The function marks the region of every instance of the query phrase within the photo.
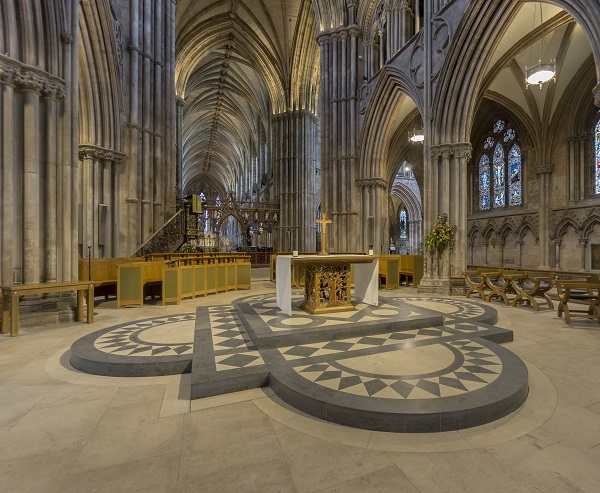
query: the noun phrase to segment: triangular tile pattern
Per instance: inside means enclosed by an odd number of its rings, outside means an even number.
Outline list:
[[[193,351],[193,342],[185,343],[159,343],[139,342],[134,339],[139,338],[143,341],[143,331],[159,326],[173,323],[188,322],[193,326],[195,319],[195,314],[185,314],[181,315],[174,315],[159,317],[153,319],[133,322],[124,326],[120,326],[103,334],[94,341],[95,348],[103,352],[121,356],[143,356],[147,357],[166,356],[174,356],[191,355]]]
[[[209,315],[211,327],[215,368],[217,372],[246,368],[265,364],[260,353],[256,350],[249,336],[245,330],[238,316],[234,307],[230,305],[224,305],[216,307],[209,307]]]
[[[209,313],[213,343],[213,347],[215,354],[224,351],[231,352],[232,349],[255,349],[249,336],[244,329],[233,306],[229,305],[208,308]]]
[[[407,378],[400,376],[396,378],[382,377],[380,378],[344,367],[344,360],[295,367],[297,374],[310,381],[327,388],[346,393],[360,396],[393,399],[431,399],[448,397],[463,394],[477,390],[492,383],[502,373],[502,364],[500,358],[490,349],[474,341],[465,339],[452,341],[448,344],[459,351],[463,357],[455,356],[455,361],[463,362],[457,369],[452,365],[435,373],[422,376],[414,375]]]
[[[262,295],[245,298],[243,302],[250,305],[256,314],[260,316],[267,326],[275,333],[289,330],[293,328],[304,328],[343,325],[350,323],[359,323],[388,320],[400,317],[410,317],[413,313],[408,306],[398,303],[383,302],[379,307],[372,307],[361,302],[355,305],[356,311],[351,311],[319,315],[303,316],[302,312],[295,310],[292,318],[283,314],[276,304],[275,298]],[[292,299],[292,306],[294,307],[300,304],[303,298],[295,295]]]
[[[485,312],[484,308],[474,303],[472,303],[458,299],[430,298],[406,297],[408,298],[394,298],[395,300],[415,303],[415,304],[419,305],[419,303],[441,303],[453,306],[455,310],[444,315],[454,318],[473,318],[482,316]]]
[[[344,353],[366,349],[370,349],[398,344],[407,341],[417,341],[433,339],[455,335],[454,333],[446,331],[444,327],[429,327],[398,332],[365,336],[348,339],[315,343],[303,345],[279,348],[279,351],[287,361],[292,361],[304,358]]]

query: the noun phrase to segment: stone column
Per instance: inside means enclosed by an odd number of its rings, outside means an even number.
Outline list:
[[[589,239],[585,238],[580,238],[579,240],[579,244],[581,248],[581,269],[585,271],[586,270],[587,270],[586,264],[587,258],[587,250],[588,250],[587,246],[589,242]]]
[[[361,201],[356,185],[356,157],[358,117],[357,111],[358,59],[358,37],[360,33],[358,26],[352,26],[341,28],[327,35],[323,35],[318,38],[321,51],[321,62],[322,78],[320,102],[321,142],[321,179],[322,185],[321,210],[333,220],[328,237],[330,251],[353,251],[359,249],[359,235],[348,233],[360,229],[357,205]]]
[[[560,252],[561,240],[559,239],[553,239],[552,242],[554,246],[555,256],[555,264],[554,266],[557,270],[560,269]]]
[[[0,79],[2,118],[2,138],[3,146],[0,152],[2,193],[1,206],[0,251],[1,257],[0,285],[11,285],[13,281],[13,271],[15,251],[14,236],[14,217],[15,213],[14,178],[13,173],[15,146],[15,127],[14,123],[15,101],[14,71],[8,67],[0,67]]]
[[[549,164],[545,165],[539,165],[535,167],[535,171],[539,178],[540,182],[540,198],[538,224],[539,224],[539,256],[541,268],[549,268],[549,257],[550,247],[549,242],[551,231],[551,209],[551,177],[554,170],[554,165]]]
[[[273,120],[275,162],[278,170],[276,187],[280,208],[282,212],[279,222],[279,236],[282,240],[281,244],[287,249],[288,230],[291,236],[290,240],[292,248],[301,251],[314,251],[315,247],[314,228],[315,223],[316,199],[315,177],[316,171],[316,143],[318,136],[318,120],[312,113],[305,111],[296,111],[276,115]]]
[[[36,283],[41,280],[40,271],[40,171],[40,152],[39,111],[41,87],[30,86],[23,89],[23,194],[24,198],[23,211],[23,283]]]
[[[439,261],[433,262],[431,256],[427,255],[425,274],[419,287],[420,292],[448,293],[448,276],[459,276],[466,269],[467,261],[467,196],[464,192],[467,188],[467,166],[471,156],[471,143],[464,143],[434,145],[429,148],[429,162],[426,166],[426,181],[424,197],[424,235],[427,235],[435,223],[438,215],[447,215],[447,221],[456,227],[455,242],[452,249],[445,249],[439,257]]]
[[[520,269],[522,266],[522,253],[524,241],[519,239],[516,243],[517,247],[517,265]]]
[[[57,100],[55,91],[51,91],[44,94],[44,99],[46,112],[45,125],[46,154],[45,171],[45,183],[43,188],[45,193],[44,206],[44,211],[45,229],[44,233],[45,255],[45,263],[44,280],[49,281],[57,281],[57,203],[58,199],[57,194],[57,167],[58,163],[57,112]]]
[[[115,220],[114,209],[113,178],[112,163],[109,159],[104,159],[101,164],[102,168],[102,183],[100,203],[106,206],[106,212],[105,223],[104,225],[100,219],[98,227],[100,228],[104,227],[104,239],[102,251],[102,257],[109,258],[113,256],[114,249],[113,246],[113,228]],[[99,238],[101,235],[99,231]]]
[[[484,265],[487,266],[488,264],[488,249],[489,243],[490,242],[486,241],[483,243],[484,247],[485,256],[484,261]]]
[[[373,241],[374,254],[387,253],[385,246],[389,240],[389,230],[387,222],[388,214],[387,204],[388,200],[388,188],[387,181],[382,178],[357,179],[357,185],[362,191],[362,201],[363,233],[362,235],[363,243],[359,250],[367,252],[369,247],[370,241]],[[369,219],[372,218],[372,231],[369,230]]]

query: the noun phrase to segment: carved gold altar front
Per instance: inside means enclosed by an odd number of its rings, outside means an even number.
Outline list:
[[[325,262],[308,263],[305,267],[305,298],[302,308],[312,313],[336,312],[356,309],[351,303],[350,288],[350,264],[346,262],[335,263]]]

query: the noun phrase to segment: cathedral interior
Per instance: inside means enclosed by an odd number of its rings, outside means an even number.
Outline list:
[[[593,321],[572,330],[552,310],[530,311],[487,304],[452,298],[452,281],[474,266],[600,274],[600,2],[596,0],[0,0],[0,283],[5,298],[15,285],[76,282],[86,261],[142,256],[156,251],[245,253],[253,260],[251,296],[228,291],[187,305],[115,309],[114,301],[98,303],[94,328],[73,322],[74,295],[26,296],[22,301],[22,337],[0,336],[0,449],[11,460],[0,474],[17,491],[119,490],[109,477],[154,491],[484,491],[486,485],[501,491],[597,491],[600,439],[599,337]],[[444,375],[403,384],[387,381],[375,360],[343,371],[338,361],[324,359],[334,348],[295,341],[288,349],[240,352],[233,347],[253,334],[218,335],[242,327],[251,308],[276,333],[287,325],[270,311],[274,289],[264,273],[275,253],[318,252],[323,244],[329,253],[422,256],[424,264],[419,287],[385,291],[383,305],[363,319],[426,316],[430,310],[443,312],[449,332],[413,333],[413,337],[453,337],[452,354],[528,373],[519,411],[470,432],[454,431],[429,441],[422,437],[393,438],[376,428],[346,431],[342,424],[318,423],[309,405],[294,412],[292,391],[279,395],[274,385],[194,400],[198,381],[236,367],[238,379],[263,378],[257,369],[281,370],[281,388],[304,371],[301,387],[314,386],[330,372],[341,372],[336,391],[351,383],[361,388],[348,398],[442,399]],[[160,350],[191,363],[194,342],[205,336],[215,347],[201,373],[188,375],[152,376],[143,384],[125,374],[109,378],[75,372],[64,353],[102,327],[92,347],[120,345],[115,351],[152,352],[165,341],[142,321],[188,331],[181,341]],[[452,247],[432,255],[425,244],[442,221],[453,229]],[[150,331],[155,343],[120,344],[125,330]],[[464,329],[468,317],[471,329],[514,351],[517,362]],[[384,357],[348,338],[348,350],[375,359]],[[476,391],[467,380],[453,377],[453,394]],[[381,347],[392,344],[392,336],[373,335]],[[208,320],[209,334],[200,335],[200,320]],[[120,436],[127,436],[136,450],[127,450]],[[200,444],[213,439],[219,453]],[[228,360],[218,350],[229,343]],[[294,358],[307,357],[302,371]],[[470,470],[481,460],[481,475]]]

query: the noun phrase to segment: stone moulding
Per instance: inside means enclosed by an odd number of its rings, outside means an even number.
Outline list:
[[[28,65],[4,55],[0,54],[0,84],[9,84],[14,85],[23,90],[28,90],[37,92],[47,97],[60,99],[64,98],[66,94],[66,82],[62,79],[52,75],[39,68]]]
[[[117,151],[103,148],[92,145],[79,145],[79,159],[90,159],[102,161],[109,161],[118,164],[122,164],[126,161],[127,157],[126,155]]]

